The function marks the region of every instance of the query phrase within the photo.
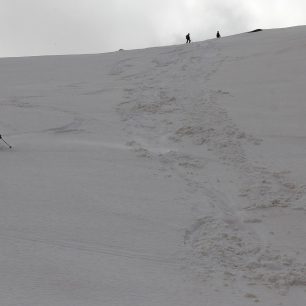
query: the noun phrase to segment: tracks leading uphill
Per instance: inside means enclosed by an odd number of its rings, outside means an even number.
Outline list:
[[[305,195],[305,188],[292,183],[285,172],[279,173],[265,167],[264,161],[259,167],[248,155],[244,147],[259,146],[262,140],[240,129],[231,118],[225,109],[218,104],[219,99],[232,95],[229,91],[211,88],[209,83],[227,58],[223,54],[215,41],[193,45],[172,47],[154,57],[142,59],[140,72],[129,80],[127,71],[134,66],[127,61],[118,64],[115,70],[122,72],[117,77],[125,82],[124,101],[119,105],[118,110],[125,125],[128,139],[127,144],[141,157],[158,160],[161,166],[168,174],[180,177],[186,183],[186,205],[196,202],[201,197],[203,202],[195,205],[202,216],[197,216],[195,221],[185,233],[185,243],[190,245],[198,266],[202,266],[204,279],[211,277],[211,271],[217,274],[226,272],[225,281],[247,278],[251,284],[253,282],[281,288],[287,288],[295,284],[306,284],[304,265],[291,254],[282,253],[281,248],[273,243],[273,239],[261,235],[257,225],[264,226],[261,209],[287,208]],[[127,69],[119,65],[127,65]]]

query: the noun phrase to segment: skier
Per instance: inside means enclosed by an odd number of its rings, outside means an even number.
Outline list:
[[[217,38],[221,38],[221,36],[218,30],[216,36]]]
[[[190,33],[189,32],[186,36],[186,43],[191,43]]]

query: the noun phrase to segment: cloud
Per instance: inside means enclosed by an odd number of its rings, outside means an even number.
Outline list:
[[[0,56],[76,53],[93,53],[117,50],[121,48],[129,49],[171,44],[184,42],[185,33],[190,32],[194,41],[214,37],[217,30],[221,31],[222,35],[230,35],[258,28],[281,27],[306,23],[306,17],[303,13],[306,5],[303,0],[242,0],[101,0],[1,0],[0,23]]]

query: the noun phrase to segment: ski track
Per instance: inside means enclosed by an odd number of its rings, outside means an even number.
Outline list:
[[[207,281],[221,273],[225,283],[241,280],[250,285],[262,285],[276,289],[282,294],[286,294],[291,286],[306,286],[306,265],[295,258],[294,254],[286,254],[281,247],[273,243],[273,239],[262,238],[256,231],[256,225],[264,226],[263,209],[291,209],[293,203],[303,198],[306,188],[290,181],[286,172],[272,172],[263,166],[254,165],[249,159],[244,149],[245,145],[258,146],[263,141],[238,129],[224,108],[218,106],[218,100],[231,94],[222,90],[211,90],[207,84],[225,60],[232,60],[222,55],[215,42],[203,43],[190,50],[185,46],[179,46],[161,54],[157,59],[149,59],[144,70],[130,79],[127,72],[132,66],[128,59],[118,63],[112,72],[121,82],[125,80],[124,99],[117,109],[126,127],[128,140],[127,144],[140,157],[158,160],[169,176],[176,175],[185,181],[187,194],[202,193],[204,198],[208,199],[210,214],[198,218],[185,232],[185,242],[190,248],[191,257],[187,256],[188,266],[198,274],[200,279]],[[228,168],[235,174],[241,183],[241,190],[235,190],[234,199],[229,198],[210,178],[205,177],[205,169],[208,165],[216,167],[216,172],[226,173]],[[200,154],[188,153],[188,144],[198,146]],[[162,82],[166,79],[169,84]],[[201,266],[201,273],[197,272]]]
[[[144,253],[140,251],[123,248],[119,246],[111,245],[100,245],[87,243],[76,241],[54,240],[42,238],[38,236],[26,234],[26,235],[20,232],[14,232],[12,230],[10,234],[0,235],[1,239],[11,240],[15,242],[18,241],[25,241],[31,243],[46,245],[52,247],[67,249],[73,249],[78,251],[85,252],[91,254],[98,254],[108,256],[123,257],[127,259],[134,260],[139,260],[162,264],[169,266],[180,266],[181,264],[179,258],[168,258]]]

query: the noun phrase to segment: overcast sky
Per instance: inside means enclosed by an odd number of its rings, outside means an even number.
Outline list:
[[[190,32],[193,41],[203,40],[214,37],[217,30],[223,35],[230,35],[258,28],[269,28],[282,27],[306,24],[306,0],[300,0],[0,0],[0,57],[52,54],[95,53],[115,51],[121,48],[126,49],[145,48],[145,47],[183,43],[186,32]]]

